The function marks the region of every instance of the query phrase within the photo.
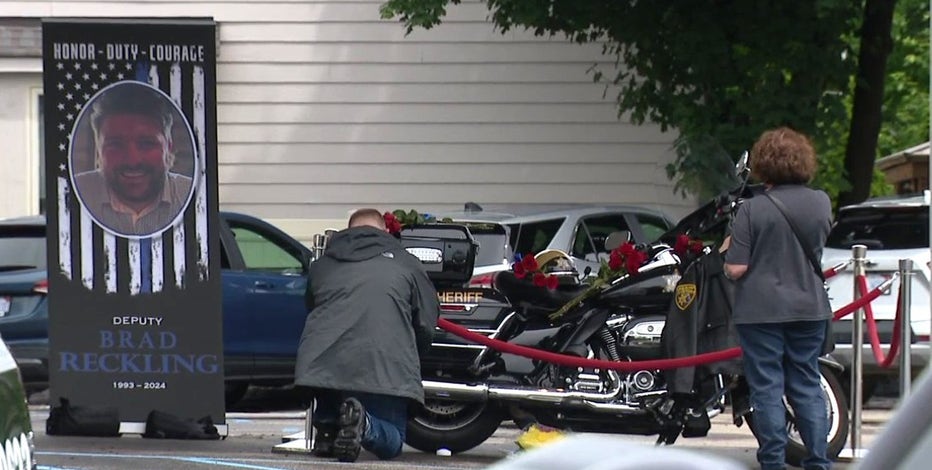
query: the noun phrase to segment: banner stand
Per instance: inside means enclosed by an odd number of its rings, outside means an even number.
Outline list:
[[[66,399],[74,406],[103,406],[116,409],[122,434],[144,434],[151,411],[160,411],[180,420],[198,420],[208,416],[220,435],[226,435],[220,240],[216,116],[216,22],[209,18],[55,18],[42,18],[42,60],[46,199],[48,288],[49,403]]]
[[[316,404],[316,399],[312,399],[305,415],[305,431],[287,435],[282,437],[282,444],[274,445],[272,451],[274,453],[288,453],[311,454],[314,444],[313,415]]]

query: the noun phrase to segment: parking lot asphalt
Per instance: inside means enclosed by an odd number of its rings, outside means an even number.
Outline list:
[[[290,470],[314,468],[371,469],[387,470],[402,469],[460,469],[483,468],[519,452],[514,442],[520,431],[509,423],[504,424],[489,440],[471,451],[447,457],[424,453],[406,446],[402,455],[394,461],[380,461],[364,451],[356,463],[349,464],[314,457],[302,452],[288,452],[275,447],[283,442],[283,438],[303,430],[305,413],[292,403],[282,400],[264,407],[278,409],[257,411],[258,404],[250,404],[248,396],[243,411],[227,412],[228,437],[219,441],[165,440],[143,438],[138,435],[125,435],[115,438],[48,436],[43,432],[49,408],[41,404],[30,405],[40,470],[105,470],[144,469],[149,470],[218,469]],[[727,412],[713,419],[711,432],[706,438],[681,439],[675,444],[675,448],[692,450],[734,460],[750,468],[756,468],[755,456],[756,442],[747,427],[734,427]],[[873,438],[880,432],[892,413],[893,399],[878,399],[867,404],[862,417],[862,445],[868,449]],[[651,446],[653,437],[617,435],[617,439]],[[853,466],[849,463],[836,463],[835,469],[847,469]]]

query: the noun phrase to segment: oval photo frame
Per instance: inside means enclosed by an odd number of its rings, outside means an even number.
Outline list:
[[[179,106],[164,92],[144,82],[128,80],[113,83],[96,92],[81,109],[72,128],[68,159],[70,179],[77,199],[97,225],[110,234],[129,239],[142,239],[157,236],[173,226],[182,218],[196,191],[201,162],[197,150],[193,131]],[[115,118],[121,119],[109,127],[116,135],[102,143],[97,142],[106,121]],[[151,163],[157,151],[162,155],[162,169]],[[107,166],[103,161],[108,158],[116,160]],[[140,211],[131,207],[148,204]]]

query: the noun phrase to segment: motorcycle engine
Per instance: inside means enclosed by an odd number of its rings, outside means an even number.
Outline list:
[[[660,342],[665,323],[665,317],[660,315],[649,315],[641,317],[633,317],[616,328],[621,342],[621,349],[626,352],[631,356],[642,356],[637,352],[641,352],[648,355],[653,359],[662,357],[662,351],[660,351]],[[643,351],[636,351],[633,349],[646,349]]]
[[[607,325],[617,339],[615,346],[617,353],[621,360],[637,361],[659,359],[663,357],[663,353],[660,342],[662,333],[665,323],[665,317],[661,315],[621,315],[608,320]],[[627,404],[636,405],[642,402],[645,398],[662,394],[666,389],[663,373],[657,370],[640,370],[624,374],[625,390],[624,397]]]
[[[627,386],[633,393],[654,391],[659,381],[655,372],[648,370],[641,370],[627,375]]]
[[[576,374],[575,382],[571,384],[570,388],[574,390],[592,393],[602,393],[606,390],[605,383],[602,379],[598,369],[588,369],[580,368],[583,369]]]
[[[662,372],[657,370],[645,370],[623,373],[610,370],[578,367],[567,367],[550,364],[543,375],[538,385],[544,388],[555,388],[596,394],[611,393],[618,393],[617,400],[632,406],[638,406],[647,399],[665,394],[666,388]],[[621,361],[635,361],[662,358],[660,339],[666,318],[661,315],[636,316],[632,315],[617,315],[606,322],[606,327],[596,333],[607,356],[599,355],[600,358]],[[598,357],[590,347],[588,358]]]
[[[615,371],[600,369],[563,367],[555,365],[551,365],[546,375],[548,379],[539,384],[543,387],[551,387],[588,393],[603,394],[612,393],[614,387],[621,381],[620,392],[615,397],[620,402],[633,406],[641,405],[645,400],[665,394],[665,384],[661,371],[643,370],[627,373],[619,373]]]
[[[577,391],[589,393],[605,393],[611,387],[612,377],[604,370],[581,367],[577,368],[554,365],[550,365],[544,381],[540,383],[540,387],[550,388],[554,388]]]

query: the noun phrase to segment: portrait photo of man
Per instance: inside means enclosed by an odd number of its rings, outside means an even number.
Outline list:
[[[193,134],[182,113],[169,97],[157,89],[141,82],[125,81],[108,86],[90,99],[76,122],[72,142],[70,161],[76,194],[93,219],[104,229],[118,236],[130,238],[142,238],[156,235],[170,227],[181,217],[193,194],[196,163]]]

